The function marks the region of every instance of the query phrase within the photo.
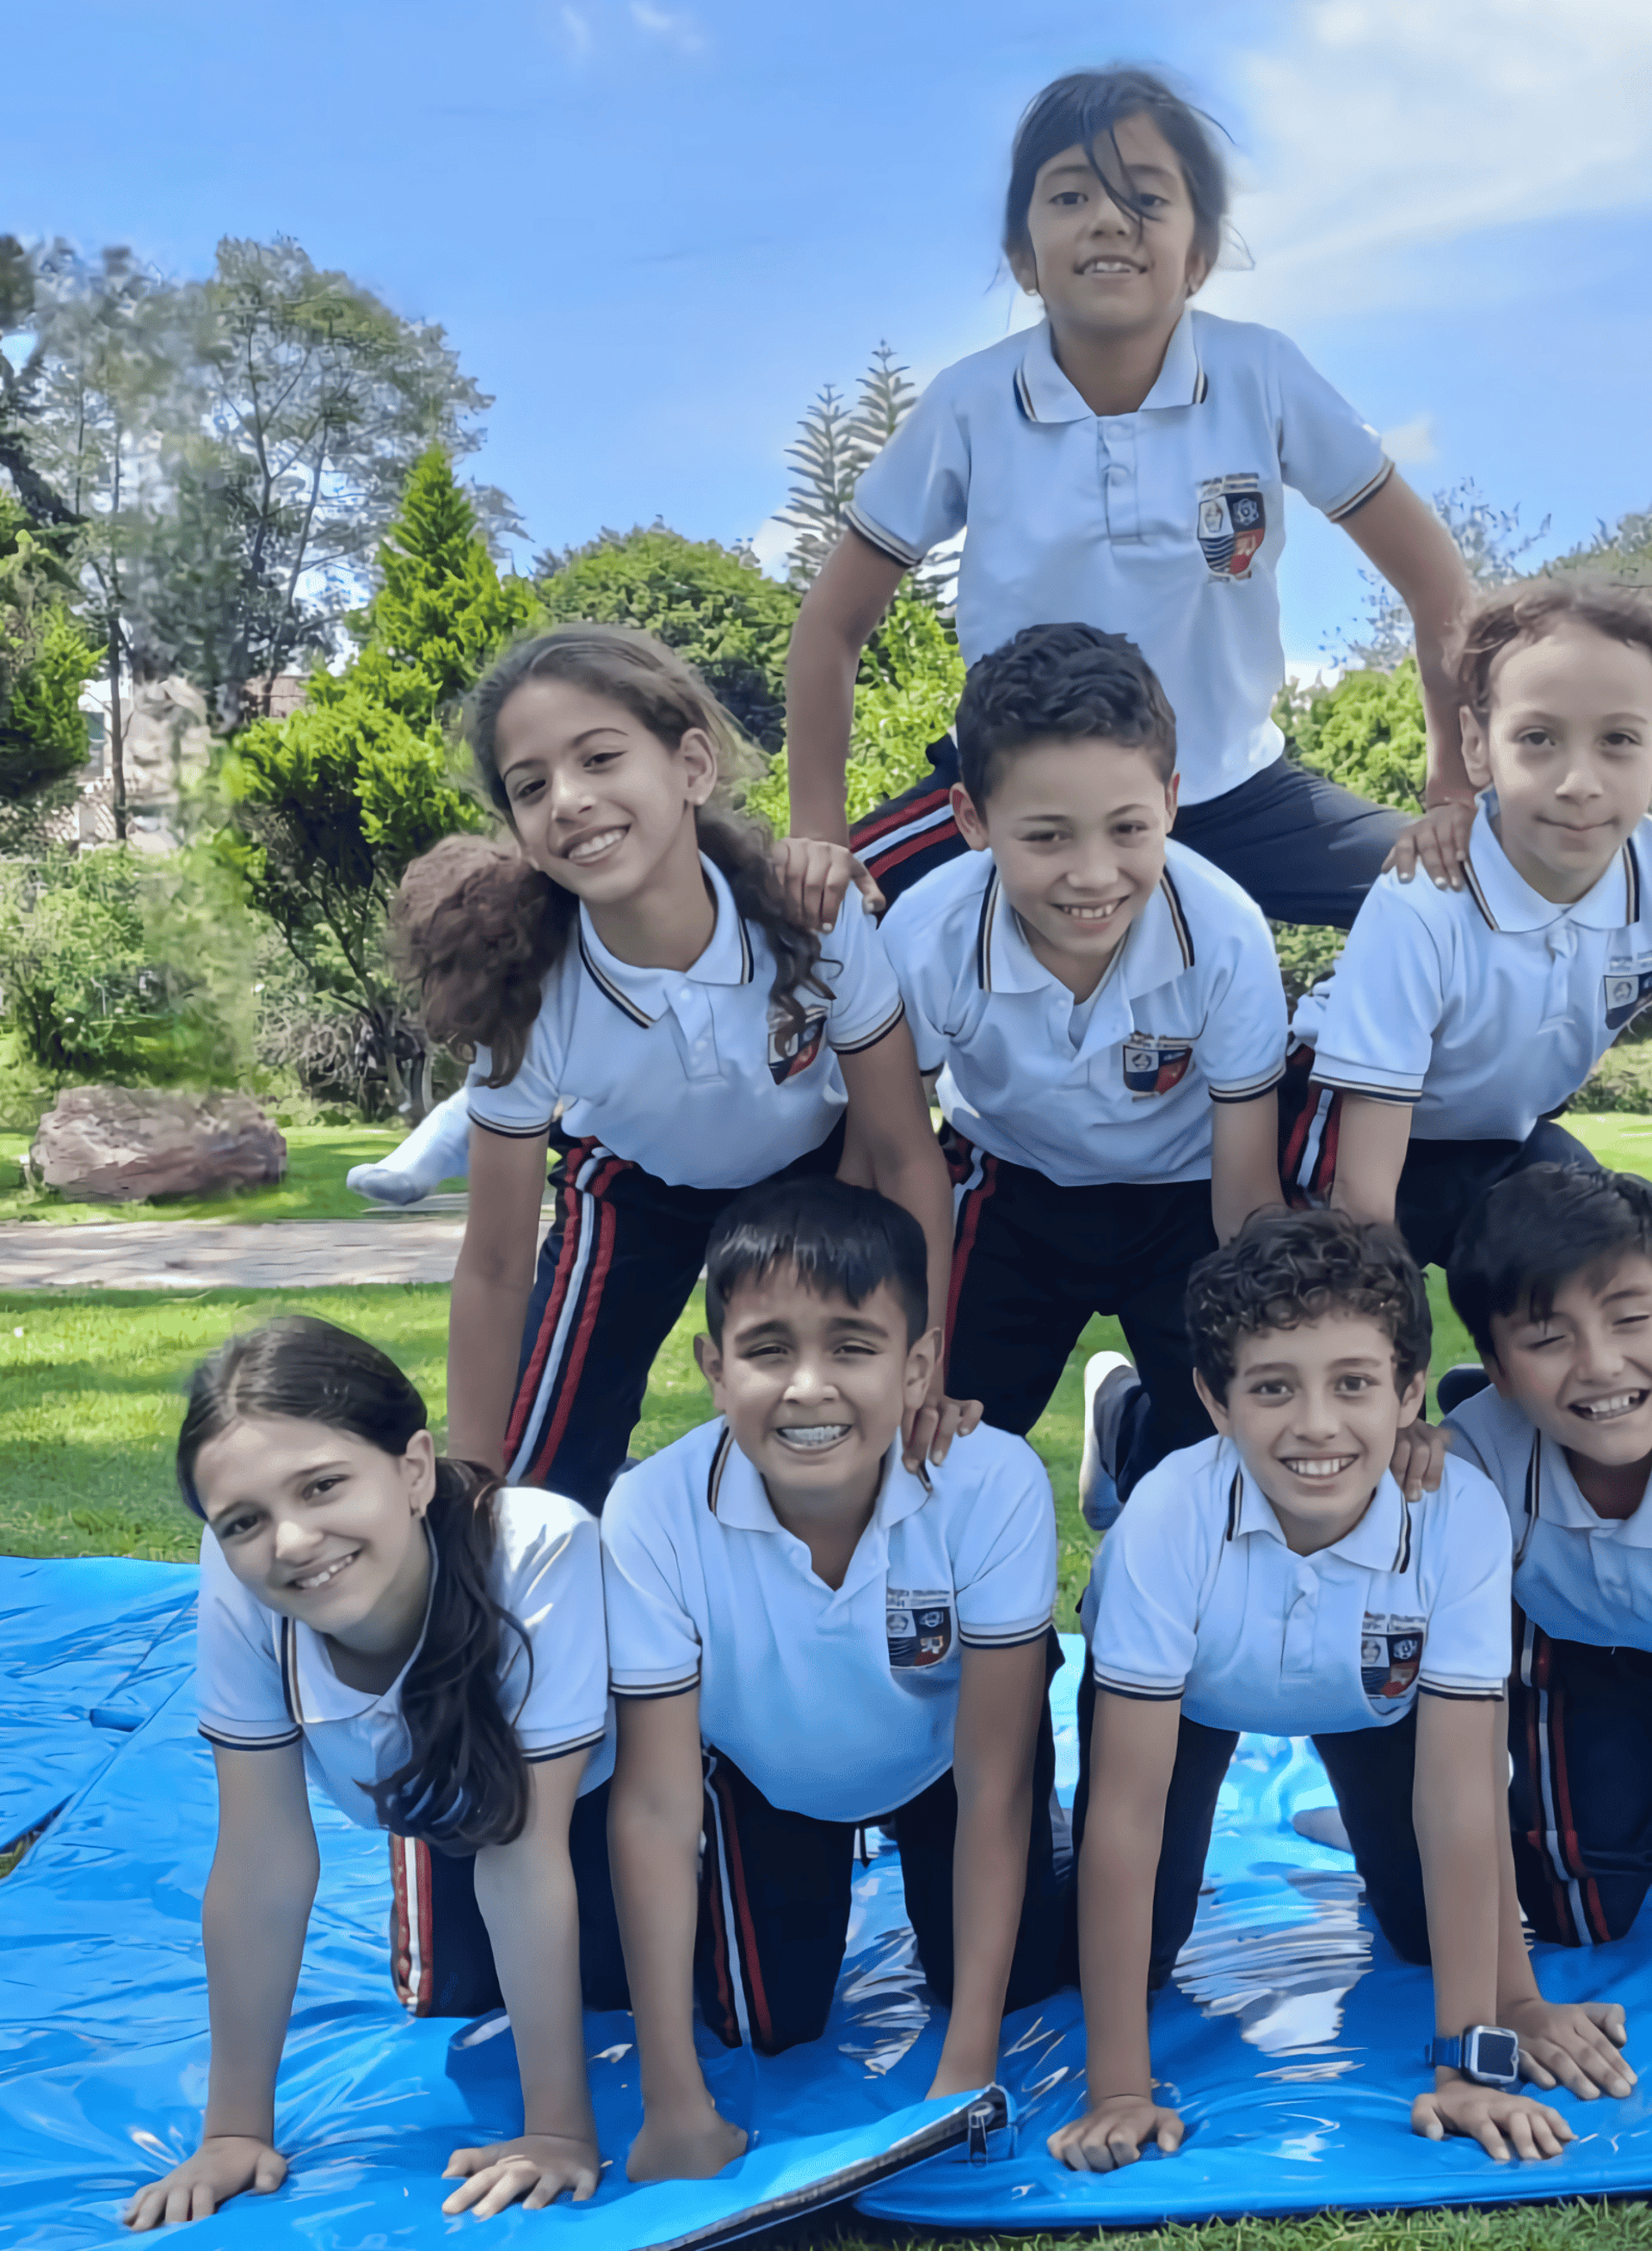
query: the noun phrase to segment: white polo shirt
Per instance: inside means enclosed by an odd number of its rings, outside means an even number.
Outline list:
[[[795,994],[805,1018],[799,1033],[772,998],[775,961],[764,932],[742,919],[722,873],[701,856],[716,905],[716,925],[705,952],[686,973],[619,962],[598,939],[584,904],[566,953],[548,975],[522,1068],[502,1088],[480,1083],[493,1070],[487,1049],[480,1049],[467,1081],[471,1119],[501,1134],[532,1138],[556,1119],[569,1139],[592,1138],[668,1184],[715,1189],[743,1188],[777,1172],[824,1142],[847,1104],[835,1056],[873,1047],[900,1022],[902,1003],[874,925],[854,894],[846,900],[816,967],[829,993],[802,986]]]
[[[923,1475],[908,1474],[892,1447],[874,1513],[838,1590],[815,1576],[807,1545],[779,1525],[760,1477],[721,1419],[692,1431],[618,1480],[603,1513],[602,1538],[612,1687],[617,1699],[674,1696],[698,1686],[702,1740],[726,1754],[775,1805],[829,1821],[861,1822],[896,1811],[951,1768],[963,1647],[1006,1647],[1043,1638],[1051,1618],[1056,1584],[1056,1531],[1052,1491],[1040,1460],[1023,1439],[982,1426]]]
[[[966,664],[1000,646],[1025,626],[1078,620],[1130,637],[1153,667],[1176,714],[1184,804],[1195,804],[1230,790],[1281,756],[1283,740],[1269,713],[1284,672],[1275,574],[1285,537],[1284,489],[1289,485],[1336,521],[1375,493],[1392,472],[1377,436],[1282,334],[1188,308],[1171,337],[1158,377],[1140,410],[1097,417],[1056,364],[1047,324],[1008,336],[938,375],[859,481],[847,519],[870,543],[908,567],[966,529],[957,583],[957,632]]]
[[[1490,825],[1494,793],[1483,794],[1472,827],[1465,890],[1441,891],[1422,875],[1403,885],[1393,873],[1381,877],[1365,899],[1332,975],[1298,1002],[1292,1034],[1315,1049],[1315,1081],[1370,1098],[1413,1106],[1412,1137],[1422,1140],[1524,1139],[1538,1121],[1573,1096],[1626,1024],[1652,1001],[1652,909],[1642,878],[1652,864],[1652,821],[1643,821],[1593,887],[1576,904],[1558,906],[1532,890],[1510,863]]]
[[[367,1783],[383,1783],[405,1763],[411,1745],[402,1714],[403,1686],[419,1653],[417,1648],[393,1683],[377,1696],[349,1687],[335,1673],[323,1638],[306,1624],[266,1609],[232,1574],[215,1534],[203,1531],[197,1655],[198,1731],[213,1743],[232,1749],[264,1749],[302,1739],[308,1777],[352,1820],[365,1827],[381,1826]],[[576,1501],[536,1488],[506,1488],[495,1499],[497,1533],[488,1583],[494,1599],[521,1624],[532,1652],[531,1671],[519,1636],[504,1631],[498,1693],[529,1764],[589,1751],[579,1794],[597,1787],[612,1771],[613,1749],[597,1520]],[[432,1541],[432,1598],[439,1562]]]
[[[937,1096],[945,1117],[973,1144],[1069,1188],[1105,1181],[1179,1182],[1210,1177],[1212,1101],[1244,1102],[1270,1090],[1282,1076],[1287,1040],[1286,1008],[1272,938],[1260,910],[1234,883],[1196,853],[1171,842],[1163,881],[1132,925],[1093,997],[1075,1009],[1071,992],[1036,958],[1003,890],[991,853],[970,853],[935,870],[898,897],[882,923],[883,941],[902,992],[922,1070],[944,1069]]]
[[[1652,1650],[1652,1486],[1627,1520],[1602,1519],[1581,1493],[1564,1448],[1538,1431],[1518,1407],[1488,1387],[1445,1417],[1456,1451],[1487,1474],[1505,1502],[1515,1544],[1513,1596],[1523,1612],[1552,1637],[1600,1646]]]
[[[1228,1440],[1215,1437],[1172,1455],[1144,1478],[1098,1552],[1083,1607],[1096,1687],[1123,1697],[1181,1701],[1188,1718],[1213,1728],[1284,1735],[1339,1733],[1394,1723],[1423,1692],[1453,1699],[1490,1700],[1503,1696],[1510,1656],[1510,1554],[1506,1518],[1494,1488],[1469,1465],[1448,1458],[1441,1488],[1409,1506],[1386,1472],[1365,1514],[1344,1539],[1309,1557],[1289,1549],[1277,1518]]]

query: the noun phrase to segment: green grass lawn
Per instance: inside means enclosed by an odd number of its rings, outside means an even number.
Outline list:
[[[358,1218],[372,1207],[345,1187],[345,1175],[351,1166],[384,1160],[404,1137],[401,1128],[364,1126],[283,1128],[288,1149],[288,1172],[280,1185],[210,1198],[183,1198],[121,1204],[72,1202],[49,1189],[29,1187],[23,1179],[22,1160],[31,1136],[0,1132],[0,1221],[29,1220],[68,1223],[100,1220],[232,1220],[238,1222],[298,1219]],[[443,1184],[452,1190],[465,1187],[462,1178]]]

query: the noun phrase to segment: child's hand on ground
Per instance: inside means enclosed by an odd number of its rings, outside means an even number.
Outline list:
[[[809,928],[825,932],[834,928],[840,905],[852,886],[860,890],[866,911],[881,915],[887,903],[869,871],[847,846],[817,839],[792,836],[777,841],[771,851],[774,869],[793,909]]]
[[[1545,2090],[1559,2082],[1574,2095],[1590,2100],[1601,2092],[1621,2098],[1629,2095],[1637,2082],[1635,2074],[1620,2051],[1627,2040],[1625,2012],[1619,2004],[1552,2003],[1538,1997],[1499,2009],[1499,2021],[1519,2036],[1522,2074]]]
[[[675,2178],[709,2178],[745,2152],[748,2138],[746,2131],[718,2115],[707,2095],[690,2110],[681,2112],[646,2111],[642,2128],[632,2143],[626,2162],[627,2178],[636,2182]]]
[[[1071,2170],[1105,2172],[1137,2160],[1143,2147],[1154,2143],[1164,2154],[1172,2154],[1180,2147],[1185,2129],[1177,2111],[1155,2104],[1150,2095],[1125,2095],[1108,2097],[1048,2137],[1047,2147],[1058,2160]]]
[[[444,2201],[441,2211],[449,2216],[473,2210],[478,2220],[489,2218],[520,2200],[526,2210],[548,2206],[564,2191],[570,2191],[572,2202],[589,2199],[599,2182],[600,2161],[596,2143],[583,2136],[526,2135],[481,2148],[462,2148],[453,2151],[441,2178],[460,2179],[464,2183]]]
[[[1476,2138],[1494,2159],[1503,2162],[1511,2153],[1525,2160],[1556,2157],[1576,2135],[1557,2111],[1528,2097],[1465,2081],[1455,2081],[1416,2097],[1410,2114],[1413,2131],[1428,2139],[1443,2140],[1449,2133]]]
[[[1395,871],[1403,883],[1413,880],[1420,865],[1439,888],[1462,890],[1476,807],[1453,799],[1433,807],[1400,834],[1384,862],[1382,872]]]
[[[1441,1427],[1428,1425],[1418,1419],[1398,1432],[1390,1469],[1407,1503],[1416,1503],[1423,1491],[1434,1492],[1439,1488],[1448,1449],[1448,1436]]]
[[[287,2160],[272,2145],[259,2137],[223,2136],[205,2138],[196,2153],[161,2180],[139,2192],[121,2216],[135,2232],[211,2217],[221,2204],[246,2189],[265,2195],[280,2187],[287,2171]]]
[[[944,1462],[954,1437],[969,1436],[981,1422],[984,1409],[978,1401],[955,1401],[944,1394],[931,1395],[917,1409],[907,1409],[902,1422],[902,1463],[908,1472],[916,1472],[928,1461],[937,1465]]]

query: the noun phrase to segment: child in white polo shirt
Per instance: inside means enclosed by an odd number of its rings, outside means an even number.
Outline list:
[[[1514,1531],[1516,1630],[1509,1727],[1514,1867],[1522,1905],[1539,1938],[1582,1946],[1623,1936],[1642,1908],[1652,1873],[1652,1186],[1630,1174],[1539,1166],[1496,1185],[1461,1232],[1448,1276],[1453,1302],[1481,1350],[1490,1384],[1448,1416],[1455,1449],[1485,1471],[1501,1493]]]
[[[1118,1313],[1141,1381],[1112,1403],[1108,1465],[1120,1498],[1164,1453],[1209,1433],[1194,1388],[1182,1307],[1189,1268],[1258,1208],[1278,1203],[1276,1084],[1284,1068],[1287,1014],[1273,942],[1261,913],[1234,882],[1168,835],[1178,807],[1178,723],[1153,673],[1133,644],[1089,624],[1032,625],[971,668],[957,718],[961,779],[951,793],[969,852],[902,895],[881,926],[923,1070],[936,1070],[955,1199],[948,1380],[997,1426],[1024,1435],[1041,1414],[1090,1315]]]
[[[1446,1264],[1458,1222],[1491,1182],[1532,1161],[1592,1164],[1591,1153],[1553,1120],[1616,1037],[1652,999],[1652,600],[1639,589],[1566,579],[1537,581],[1490,599],[1469,623],[1462,662],[1464,758],[1481,796],[1460,890],[1383,877],[1363,906],[1331,979],[1303,999],[1296,1012],[1284,1173],[1289,1188],[1369,1217],[1396,1219],[1420,1262]]]
[[[844,779],[854,683],[861,651],[902,577],[939,545],[967,530],[957,576],[957,633],[966,664],[1040,620],[1081,619],[1131,638],[1161,679],[1179,724],[1184,784],[1177,840],[1209,856],[1276,918],[1346,927],[1406,822],[1287,758],[1270,710],[1284,675],[1275,581],[1290,488],[1337,523],[1407,602],[1415,627],[1431,747],[1426,801],[1441,810],[1416,836],[1432,872],[1445,873],[1469,822],[1446,635],[1473,592],[1449,535],[1393,469],[1373,432],[1281,334],[1189,308],[1219,258],[1229,190],[1210,122],[1151,73],[1129,66],[1065,76],[1038,94],[1020,121],[1013,153],[1002,247],[1019,283],[1041,302],[1046,319],[942,372],[858,481],[844,534],[805,600],[791,638],[788,713],[792,879],[806,901],[834,900],[843,875],[817,841],[846,842]],[[854,841],[888,897],[963,848],[949,800],[957,769],[950,741],[930,751],[936,775],[858,824]]]
[[[910,1216],[868,1190],[816,1181],[768,1183],[733,1202],[707,1250],[707,1335],[695,1347],[721,1417],[631,1469],[618,1483],[603,1517],[604,1569],[619,1738],[610,1847],[639,2051],[645,2121],[627,2161],[632,2178],[708,2176],[741,2153],[745,2133],[715,2112],[695,2053],[692,2000],[722,2041],[772,2052],[820,2035],[844,1954],[856,1831],[878,1821],[894,1828],[920,1962],[950,2017],[931,2093],[965,2091],[994,2077],[1002,2012],[1045,1997],[1061,1981],[1070,1888],[1056,1864],[1051,1815],[1054,1753],[1046,1693],[1057,1559],[1054,1506],[1044,1469],[1024,1442],[983,1428],[954,1444],[942,1464],[908,1471],[898,1442],[903,1411],[924,1396],[940,1340],[930,1320],[923,1241]]]
[[[855,1116],[858,1174],[915,1212],[930,1241],[932,1291],[944,1295],[950,1251],[950,1199],[896,987],[874,925],[855,901],[825,938],[791,911],[771,870],[769,841],[729,802],[743,751],[736,728],[688,666],[650,637],[624,628],[576,624],[524,641],[499,658],[473,692],[467,731],[480,779],[515,838],[512,853],[479,837],[449,838],[407,871],[397,904],[400,942],[432,1036],[471,1048],[469,1210],[453,1283],[449,1361],[450,1444],[521,1483],[547,1484],[600,1511],[638,1418],[653,1361],[695,1286],[712,1222],[736,1190],[778,1173],[836,1172],[847,1113]],[[944,1444],[956,1421],[937,1390],[908,1430],[909,1458]],[[548,1141],[556,1150],[556,1219],[539,1244]]]
[[[1580,2012],[1543,2009],[1522,1947],[1500,1948],[1501,1714],[1508,1651],[1509,1546],[1501,1502],[1480,1473],[1448,1459],[1440,1489],[1408,1505],[1387,1469],[1399,1430],[1417,1417],[1425,1388],[1431,1326],[1421,1276],[1393,1229],[1331,1212],[1263,1215],[1194,1271],[1187,1299],[1200,1389],[1220,1435],[1170,1458],[1144,1481],[1101,1548],[1085,1606],[1091,1661],[1079,1721],[1088,1755],[1075,1808],[1089,2089],[1084,2113],[1051,2137],[1052,2151],[1079,2170],[1130,2162],[1144,2144],[1179,2145],[1181,2120],[1154,2100],[1146,2005],[1192,1929],[1217,1795],[1240,1730],[1312,1735],[1330,1776],[1373,1915],[1398,1954],[1434,1964],[1434,2084],[1413,2103],[1414,2130],[1473,2134],[1494,2157],[1557,2155],[1572,2131],[1555,2113],[1515,2093],[1521,2038],[1507,2024],[1510,2002],[1534,2003],[1545,2036],[1591,2054],[1599,2032]]]
[[[319,1870],[306,1780],[358,1824],[391,1831],[393,1977],[411,2012],[468,2015],[508,2004],[523,2084],[525,2130],[513,2141],[453,2152],[446,2176],[463,2179],[442,2208],[487,2216],[519,2198],[532,2206],[594,2192],[600,2165],[585,2074],[580,2007],[626,2005],[604,1841],[612,1753],[598,1525],[577,1504],[536,1491],[504,1491],[469,1465],[435,1455],[420,1395],[391,1361],[363,1340],[314,1318],[288,1316],[232,1340],[195,1371],[177,1446],[183,1498],[204,1520],[197,1675],[200,1731],[212,1746],[220,1797],[217,1847],[202,1912],[213,2044],[203,2138],[197,2152],[135,2197],[125,2217],[135,2229],[205,2216],[238,2192],[278,2188],[287,2167],[274,2142],[275,2080]]]

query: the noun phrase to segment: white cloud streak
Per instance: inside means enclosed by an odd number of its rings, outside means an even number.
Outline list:
[[[1254,275],[1216,275],[1202,300],[1216,309],[1275,320],[1365,309],[1408,301],[1416,287],[1405,253],[1492,228],[1621,211],[1652,202],[1652,142],[1646,93],[1652,83],[1652,7],[1644,0],[1302,0],[1279,47],[1241,64],[1256,186],[1236,199],[1235,223],[1256,260]]]
[[[688,12],[668,10],[650,3],[652,0],[632,0],[631,17],[639,29],[673,45],[684,53],[697,53],[704,48],[706,38],[693,17]]]

